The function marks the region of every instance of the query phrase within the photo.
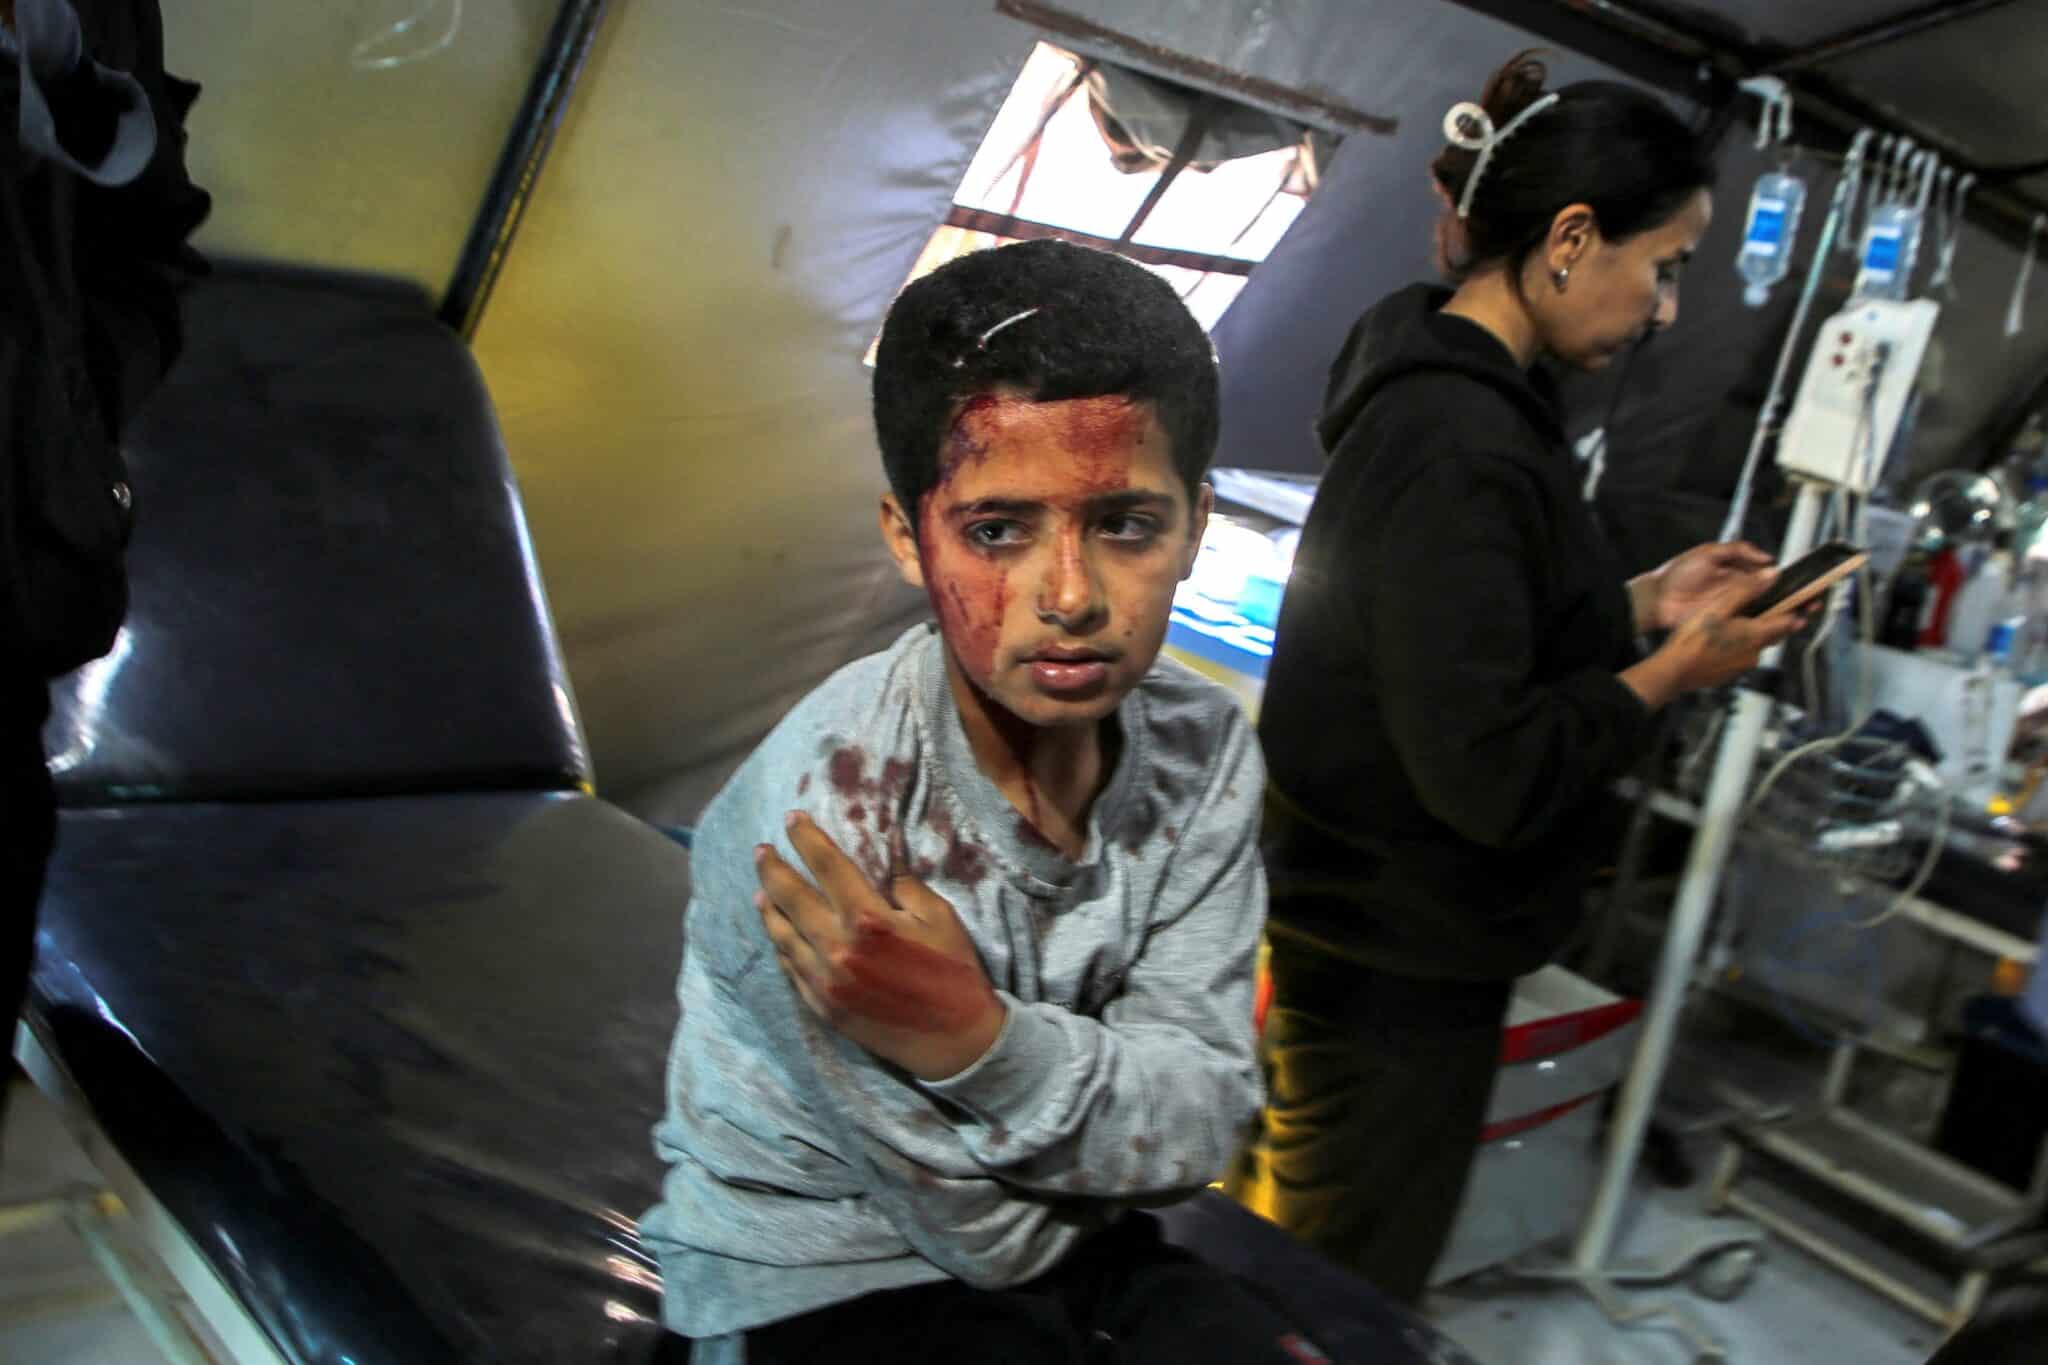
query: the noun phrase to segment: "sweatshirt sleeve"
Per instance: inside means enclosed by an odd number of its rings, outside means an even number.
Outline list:
[[[1263,1099],[1252,1018],[1255,960],[1266,912],[1266,888],[1256,839],[1264,768],[1250,727],[1233,707],[1197,816],[1179,841],[1144,943],[1117,996],[1095,1020],[1046,1003],[1024,1004],[1009,998],[1005,1028],[988,1053],[964,1073],[924,1087],[958,1111],[957,1128],[978,1165],[1009,1185],[1046,1194],[1141,1202],[1169,1199],[1203,1187],[1226,1168]]]
[[[910,1078],[823,1024],[804,1007],[776,960],[750,900],[757,886],[750,841],[768,834],[785,859],[802,866],[780,826],[781,807],[762,806],[743,820],[727,805],[700,827],[693,857],[694,895],[691,952],[709,954],[714,970],[727,977],[756,1037],[791,1084],[864,1194],[914,1252],[960,1282],[984,1289],[1012,1287],[1045,1273],[1122,1211],[1098,1202],[1033,1198],[1010,1187],[975,1164],[933,1099]],[[798,800],[836,841],[851,838],[828,802]]]
[[[1613,671],[1591,667],[1544,686],[1534,681],[1540,646],[1536,576],[1550,547],[1540,498],[1527,473],[1503,458],[1453,454],[1434,461],[1376,512],[1378,555],[1365,574],[1368,646],[1394,748],[1428,811],[1467,839],[1484,847],[1514,850],[1540,845],[1578,816],[1595,791],[1626,772],[1649,738],[1649,711]]]

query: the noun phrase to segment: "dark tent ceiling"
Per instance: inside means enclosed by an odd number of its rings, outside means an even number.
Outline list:
[[[1934,4],[1869,3],[1863,0],[1736,0],[1720,0],[1711,4],[1650,4],[1644,9],[1676,17],[1676,21],[1708,32],[1718,25],[1752,46],[1806,50],[1872,26],[1931,11],[1961,12],[1982,6],[1949,3]],[[1594,3],[1583,8],[1597,10],[1607,7]]]
[[[2035,55],[2048,50],[2048,0],[1987,0],[1915,6],[1737,0],[1707,9],[1602,0],[1447,0],[1424,10],[1479,13],[1513,27],[1487,42],[1478,32],[1446,33],[1433,48],[1410,42],[1405,59],[1431,78],[1396,102],[1404,124],[1393,138],[1351,138],[1322,189],[1216,330],[1226,372],[1224,462],[1309,471],[1321,466],[1310,424],[1320,401],[1325,366],[1357,313],[1393,286],[1431,274],[1427,247],[1435,205],[1412,188],[1436,143],[1434,111],[1471,94],[1516,44],[1554,48],[1555,82],[1614,72],[1655,86],[1706,118],[1719,108],[1753,120],[1759,101],[1734,93],[1736,80],[1779,64],[1797,97],[1798,166],[1817,196],[1802,232],[1792,280],[1763,311],[1744,307],[1732,269],[1750,185],[1773,158],[1755,152],[1745,127],[1725,137],[1715,226],[1687,276],[1681,323],[1636,365],[1612,421],[1609,487],[1634,501],[1621,516],[1675,542],[1714,532],[1724,511],[1808,263],[1847,136],[1866,123],[1939,143],[1958,170],[1993,168],[2048,155],[2048,106],[2034,107]],[[1994,457],[2021,416],[2039,403],[2048,365],[2048,331],[2037,296],[2017,337],[2002,328],[2035,206],[2011,192],[1976,197],[1934,350],[1922,377],[1922,401],[1902,478]],[[1566,389],[1575,433],[1606,420],[1614,382],[1574,381]],[[1846,255],[1829,266],[1814,321],[1845,299],[1855,267]],[[1814,49],[1839,55],[1801,66],[1795,54]],[[2020,193],[2048,186],[2044,177],[2006,187]]]
[[[2048,155],[2048,125],[2031,101],[2048,0],[1934,6],[1848,3],[1818,0],[957,0],[760,0],[716,5],[588,1],[212,0],[165,7],[170,64],[207,87],[191,121],[194,173],[217,197],[207,251],[400,277],[437,291],[477,260],[505,267],[476,343],[499,408],[606,792],[657,818],[686,823],[732,761],[834,667],[883,643],[924,609],[877,548],[873,513],[881,488],[861,359],[1039,37],[1070,45],[1076,28],[1126,35],[1179,80],[1209,70],[1232,98],[1274,89],[1374,116],[1344,142],[1315,197],[1215,330],[1226,381],[1226,463],[1314,469],[1313,421],[1327,365],[1356,314],[1382,294],[1429,275],[1434,201],[1422,169],[1441,146],[1441,115],[1517,48],[1549,45],[1557,81],[1621,76],[1660,90],[1685,110],[1754,112],[1735,80],[1877,21],[1920,20],[1908,37],[1827,57],[1797,72],[1802,169],[1817,192],[1831,183],[1845,133],[1873,121],[1948,140],[1950,159],[1996,166]],[[1724,140],[1720,212],[1685,286],[1685,319],[1635,370],[1615,416],[1610,484],[1683,507],[1708,502],[1732,480],[1791,307],[1789,287],[1764,311],[1744,308],[1732,268],[1749,184],[1766,163],[1740,131]],[[2027,326],[2011,338],[2001,328],[2032,207],[1984,198],[1970,227],[1924,383],[1915,466],[1980,459],[2048,368],[2048,270],[2035,272]],[[1606,420],[1608,394],[1594,387],[1575,393],[1575,431]],[[516,245],[480,230],[502,212]],[[1821,312],[1847,292],[1833,269]],[[1802,272],[1821,214],[1802,233]],[[2048,201],[2048,180],[2016,185]]]
[[[2033,212],[2048,208],[2048,174],[2009,176],[2002,172],[2048,159],[2048,111],[2038,96],[2039,56],[2048,46],[2048,4],[2040,0],[1946,0],[1908,5],[1837,0],[1724,0],[1709,6],[1631,0],[1454,0],[1596,57],[1675,93],[1716,95],[1702,90],[1755,74],[1778,74],[1791,85],[1803,109],[1832,121],[1838,134],[1850,125],[1870,122],[1937,148],[1949,163],[1982,177],[1985,207],[2003,220],[1999,230],[2010,237],[2024,233]]]

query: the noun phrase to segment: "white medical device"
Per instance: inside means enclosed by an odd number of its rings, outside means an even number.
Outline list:
[[[1927,298],[1905,301],[1860,299],[1821,324],[1798,394],[1778,444],[1777,461],[1786,471],[1865,495],[1877,481],[1894,441],[1939,315],[1940,306]]]

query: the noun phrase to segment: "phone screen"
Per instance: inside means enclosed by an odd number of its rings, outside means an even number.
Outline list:
[[[1846,542],[1831,542],[1818,547],[1790,565],[1784,567],[1770,589],[1743,608],[1740,615],[1759,618],[1818,583],[1837,577],[1867,557],[1867,551]]]

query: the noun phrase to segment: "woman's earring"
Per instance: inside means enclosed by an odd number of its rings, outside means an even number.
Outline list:
[[[1566,289],[1570,275],[1570,266],[1560,268],[1553,272],[1552,278],[1555,288],[1561,295]]]

